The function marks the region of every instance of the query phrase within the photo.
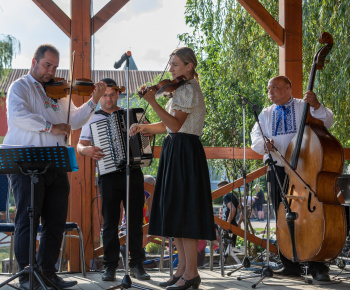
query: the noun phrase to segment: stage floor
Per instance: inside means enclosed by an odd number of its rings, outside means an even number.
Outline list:
[[[350,267],[348,264],[343,271],[336,266],[331,266],[331,282],[320,282],[314,281],[312,285],[305,283],[303,278],[288,279],[284,277],[275,275],[273,278],[265,278],[256,288],[280,290],[278,289],[350,289]],[[229,277],[226,274],[233,268],[225,270],[225,278],[221,276],[221,269],[215,268],[213,272],[206,268],[199,270],[202,281],[199,289],[252,289],[252,285],[258,281],[259,277],[241,280],[237,280],[237,277],[254,274],[253,270],[243,270],[237,271]],[[63,278],[69,280],[77,280],[78,284],[70,289],[98,290],[103,289],[109,289],[120,284],[124,274],[123,270],[118,270],[117,275],[117,281],[113,282],[105,282],[101,281],[101,277],[102,273],[98,272],[88,272],[86,277],[82,277],[81,273],[58,274]],[[151,280],[147,281],[138,281],[132,277],[132,283],[145,289],[165,289],[158,286],[158,283],[166,280],[169,276],[168,271],[160,272],[156,269],[146,269],[151,276]],[[10,275],[0,274],[0,281],[1,283],[10,277]],[[12,287],[6,285],[1,290],[12,290]],[[15,282],[10,282],[16,286],[16,279]]]

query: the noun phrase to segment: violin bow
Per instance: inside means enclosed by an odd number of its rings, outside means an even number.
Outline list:
[[[172,54],[171,54],[164,70],[163,71],[162,75],[161,75],[159,83],[161,81],[164,76],[166,70],[170,62],[171,58],[174,55]],[[149,102],[146,106],[146,107],[138,123],[138,125],[139,125],[145,115],[146,112],[149,106]]]
[[[290,171],[306,189],[313,194],[316,195],[316,193],[311,189],[309,185],[305,183],[305,182],[302,178],[290,164],[281,153],[270,141],[266,136],[264,136],[265,140],[273,147],[274,151],[274,152],[279,159]],[[287,195],[283,192],[285,195],[285,196]]]
[[[72,63],[70,73],[71,71],[70,78],[71,82],[70,83],[70,91],[69,100],[68,111],[67,120],[67,124],[69,124],[70,115],[70,111],[72,95],[73,80],[74,70],[75,55],[75,51],[73,51],[72,56]],[[68,137],[66,135],[65,138],[65,144],[67,144]]]

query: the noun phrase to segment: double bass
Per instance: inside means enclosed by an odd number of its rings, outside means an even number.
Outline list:
[[[303,262],[312,261],[327,262],[336,258],[341,252],[344,246],[346,238],[346,220],[344,207],[339,202],[337,198],[337,178],[343,172],[344,154],[342,146],[338,140],[328,132],[322,121],[311,117],[309,104],[305,102],[298,131],[288,147],[285,158],[291,166],[286,171],[289,181],[288,191],[286,195],[291,211],[297,214],[292,228],[287,223],[284,204],[280,203],[278,211],[276,234],[281,253],[287,258],[295,262]],[[332,36],[325,31],[319,38],[319,42],[325,45],[315,54],[308,84],[308,90],[312,90],[317,70],[322,70],[326,57],[333,45]],[[290,171],[294,170],[304,180],[303,184]]]

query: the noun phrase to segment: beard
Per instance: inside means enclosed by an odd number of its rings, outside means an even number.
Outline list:
[[[40,73],[38,68],[36,67],[35,66],[32,70],[32,76],[38,81],[42,83],[45,83],[50,81],[53,77],[53,75],[48,73],[43,73],[45,74]]]

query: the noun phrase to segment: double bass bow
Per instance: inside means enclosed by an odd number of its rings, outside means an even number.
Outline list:
[[[346,238],[346,221],[344,208],[337,199],[337,178],[343,172],[344,154],[342,146],[338,140],[328,132],[322,121],[311,116],[309,104],[305,102],[298,131],[288,147],[285,158],[291,167],[286,167],[288,190],[286,195],[290,209],[298,215],[294,222],[294,228],[291,234],[285,215],[285,205],[279,204],[276,233],[281,253],[287,258],[296,262],[304,262],[311,261],[328,262],[336,258],[343,249]],[[332,36],[325,31],[319,38],[319,42],[325,45],[317,51],[314,57],[308,84],[308,91],[313,89],[317,70],[323,69],[326,56],[331,51],[333,44]],[[304,182],[300,182],[298,175],[302,178]],[[297,174],[293,175],[293,169]]]

